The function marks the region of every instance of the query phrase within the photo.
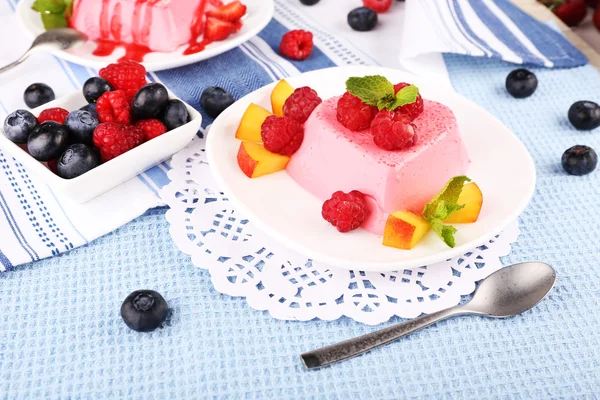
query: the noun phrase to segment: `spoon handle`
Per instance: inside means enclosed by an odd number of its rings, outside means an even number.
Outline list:
[[[308,352],[301,355],[302,360],[305,366],[309,369],[321,367],[361,354],[410,334],[444,319],[454,316],[467,313],[459,307],[454,307],[423,316],[368,334],[362,336]]]
[[[20,58],[13,62],[1,68],[0,69],[0,74],[9,70],[19,65],[26,60],[29,56],[31,54],[30,49],[20,57]]]

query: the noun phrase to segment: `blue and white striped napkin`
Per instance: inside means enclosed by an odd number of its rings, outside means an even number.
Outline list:
[[[400,55],[403,60],[427,53],[451,53],[494,58],[517,64],[526,64],[544,67],[568,68],[581,66],[587,63],[588,59],[562,35],[547,25],[538,21],[507,0],[407,0],[404,30]]]

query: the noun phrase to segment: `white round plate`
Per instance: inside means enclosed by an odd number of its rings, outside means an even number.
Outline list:
[[[411,82],[418,86],[424,98],[438,101],[450,107],[455,113],[471,162],[467,175],[478,184],[484,194],[484,205],[477,223],[457,225],[456,248],[448,248],[432,231],[412,250],[401,250],[383,246],[381,237],[361,229],[345,234],[340,233],[320,217],[322,202],[301,187],[284,171],[254,179],[247,178],[239,169],[236,157],[241,142],[235,138],[236,128],[247,106],[253,102],[270,109],[270,94],[274,84],[262,88],[248,95],[231,106],[214,121],[207,138],[207,154],[210,166],[219,185],[237,209],[255,225],[274,238],[290,248],[317,261],[333,266],[352,269],[378,271],[390,271],[432,264],[466,253],[499,233],[522,212],[533,195],[536,175],[533,160],[524,145],[498,120],[482,108],[452,91],[405,72],[385,68],[361,66],[325,69],[307,73],[288,79],[293,87],[309,86],[316,90],[323,99],[342,94],[345,89],[345,82],[349,77],[381,74],[393,82]]]
[[[232,49],[247,41],[258,34],[269,22],[273,16],[274,10],[274,0],[242,0],[247,7],[247,16],[244,20],[242,30],[223,41],[215,42],[207,46],[205,50],[195,54],[182,55],[187,45],[182,46],[176,51],[168,53],[156,52],[150,53],[145,56],[143,64],[148,71],[155,71],[173,68],[190,64],[213,57]],[[97,45],[91,41],[79,47],[65,51],[56,51],[55,55],[68,61],[85,66],[99,69],[111,63],[115,62],[125,54],[124,48],[118,48],[109,56],[98,57],[92,54]],[[17,14],[24,28],[33,38],[45,31],[39,14],[31,9],[34,0],[21,0],[17,7]]]

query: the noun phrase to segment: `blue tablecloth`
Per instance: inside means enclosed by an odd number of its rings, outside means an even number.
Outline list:
[[[455,89],[490,110],[503,121],[525,142],[536,162],[539,183],[533,201],[521,217],[521,237],[504,263],[542,259],[558,270],[557,286],[542,304],[520,316],[505,320],[467,318],[450,320],[366,355],[317,371],[304,371],[298,356],[301,352],[379,329],[344,318],[337,321],[283,322],[250,308],[244,300],[221,295],[213,289],[207,272],[194,267],[189,258],[175,249],[162,208],[154,210],[106,237],[68,254],[21,267],[0,277],[0,398],[125,398],[138,399],[249,398],[294,399],[503,398],[591,398],[600,391],[600,244],[600,171],[584,177],[567,176],[560,167],[560,155],[573,144],[588,144],[600,151],[600,132],[576,132],[565,117],[570,103],[581,99],[600,100],[600,75],[590,66],[569,70],[535,70],[541,84],[533,97],[517,101],[506,94],[502,83],[514,66],[495,61],[449,56],[446,60]],[[132,290],[149,287],[162,293],[174,311],[168,327],[148,335],[129,331],[119,316],[120,303]]]

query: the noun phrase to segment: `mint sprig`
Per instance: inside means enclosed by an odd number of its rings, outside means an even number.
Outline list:
[[[454,213],[465,207],[457,203],[466,181],[470,183],[471,179],[465,176],[456,176],[450,180],[442,190],[430,202],[426,204],[422,213],[423,217],[430,223],[433,230],[449,247],[453,248],[455,245],[455,240],[454,236],[457,230],[452,226],[444,225],[443,221],[448,218]]]
[[[410,104],[415,102],[419,93],[418,87],[412,85],[402,88],[398,93],[394,93],[394,85],[386,78],[380,75],[371,75],[373,76],[355,77],[349,78],[346,82],[346,88],[348,92],[362,100],[365,104],[375,106],[380,110],[386,109],[390,111],[407,104]]]
[[[72,15],[73,0],[35,0],[32,6],[32,9],[40,13],[44,27],[47,30],[64,27],[68,27],[68,19]]]

